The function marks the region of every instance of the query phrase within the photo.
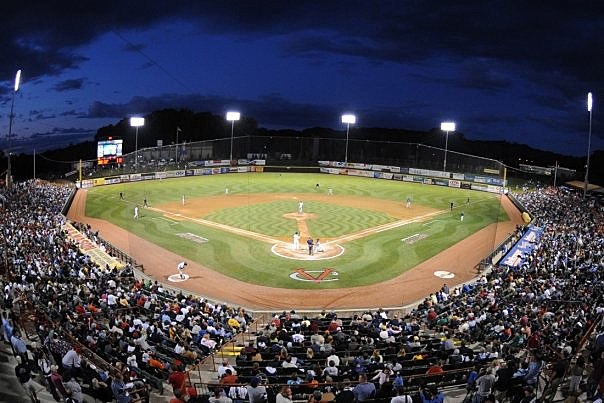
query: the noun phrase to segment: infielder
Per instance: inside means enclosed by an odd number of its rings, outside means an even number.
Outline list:
[[[303,209],[304,205],[304,202],[303,201],[299,201],[298,206],[298,214],[302,214],[304,213]]]
[[[139,210],[138,206],[135,206],[134,211],[134,217],[132,218],[137,219],[139,218],[138,210],[139,212]]]
[[[293,250],[298,250],[299,248],[299,242],[300,236],[298,232],[295,232],[293,235]]]

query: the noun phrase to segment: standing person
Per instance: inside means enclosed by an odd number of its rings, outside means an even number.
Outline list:
[[[181,261],[183,262],[178,263],[177,268],[179,272],[179,276],[182,280],[183,279],[185,278],[183,273],[185,269],[186,265],[187,267],[187,262],[185,261]]]
[[[50,370],[51,368],[51,376],[50,378],[53,385],[55,389],[61,397],[66,397],[67,395],[64,384],[63,383],[63,377],[59,374],[57,365],[51,365]]]
[[[452,211],[454,206],[454,202],[451,201],[450,204],[450,210]]]
[[[15,357],[17,361],[17,365],[15,368],[15,374],[18,378],[19,382],[33,403],[39,403],[40,401],[37,397],[35,390],[35,387],[31,381],[31,373],[28,364],[23,364],[20,356]]]
[[[52,365],[48,358],[47,354],[43,349],[39,355],[38,362],[38,367],[41,371],[44,377],[49,390],[53,396],[56,401],[60,401],[61,399],[51,378],[52,373],[51,369]]]
[[[330,187],[329,186],[327,193],[327,194],[331,196],[332,194],[333,196],[333,189]]]
[[[320,240],[321,239],[317,238],[315,245],[316,252],[323,252],[325,251],[323,246],[321,245]]]
[[[10,340],[14,354],[21,357],[24,363],[27,364],[28,362],[28,354],[27,347],[24,341],[22,340],[21,335],[19,330],[14,330],[13,334]]]
[[[73,377],[75,378],[81,371],[81,359],[79,353],[80,352],[72,347],[63,355],[61,362],[64,370],[65,370],[64,374],[66,379]]]
[[[463,210],[460,214],[460,221],[463,222],[464,220],[464,214]]]
[[[139,213],[138,215],[139,210],[138,206],[135,206],[134,211],[134,217],[132,218],[137,219],[139,218]]]
[[[299,242],[300,236],[298,232],[296,231],[293,235],[293,248],[294,250],[298,250],[299,248]]]
[[[182,204],[184,207],[185,203],[185,195],[182,195]]]
[[[406,208],[410,208],[411,204],[411,198],[408,196],[406,199]]]
[[[143,203],[143,207],[146,208],[148,207],[147,199],[145,196]]]
[[[313,242],[312,238],[309,237],[307,241],[308,249],[308,254],[311,255],[313,254]]]
[[[315,186],[315,190],[317,190],[318,191],[320,186],[318,182]]]
[[[229,193],[229,189],[227,186],[225,189],[225,195],[229,196],[228,195]]]
[[[354,397],[357,402],[368,400],[374,398],[376,393],[376,389],[374,384],[367,381],[367,377],[364,373],[359,376],[359,383],[354,387],[353,391]]]
[[[123,200],[124,199],[123,194],[123,192],[119,192],[119,196],[120,200]]]
[[[299,201],[298,206],[298,214],[302,214],[304,213],[303,209],[304,203],[303,201]]]
[[[249,383],[251,384],[246,387],[248,394],[249,403],[264,403],[267,398],[267,392],[266,387],[260,384],[260,377],[253,377]]]

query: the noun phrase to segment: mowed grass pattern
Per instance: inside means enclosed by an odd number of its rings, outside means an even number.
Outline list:
[[[205,219],[235,227],[244,229],[270,236],[279,237],[291,236],[297,229],[296,220],[284,217],[285,214],[292,213],[297,204],[290,201],[279,201],[268,203],[257,204],[232,208],[226,208],[205,216]],[[333,238],[359,231],[368,228],[395,221],[394,218],[380,212],[312,201],[304,203],[304,211],[315,215],[315,218],[306,219],[305,221],[312,235],[321,238]]]
[[[275,287],[316,289],[360,286],[380,282],[398,275],[490,224],[508,219],[499,202],[499,196],[482,192],[393,181],[319,174],[293,174],[251,173],[184,178],[96,187],[88,190],[87,215],[107,220],[185,258],[244,281]],[[313,201],[305,202],[305,211],[319,211],[320,219],[306,221],[311,231],[329,239],[350,232],[355,228],[375,226],[393,219],[380,212],[372,211],[371,207],[383,199],[399,201],[402,205],[406,197],[411,197],[414,205],[424,205],[443,212],[426,222],[414,223],[345,243],[346,252],[340,257],[326,261],[298,261],[280,258],[271,252],[272,245],[202,225],[192,221],[173,221],[159,213],[141,207],[139,220],[133,220],[133,207],[147,198],[150,206],[179,201],[183,194],[188,198],[223,195],[227,186],[231,194],[289,193],[293,195],[316,194],[315,183],[321,184],[318,192],[326,192],[328,187],[333,187],[335,195],[348,195],[367,198],[367,209],[350,208]],[[282,214],[295,210],[296,202],[284,201],[283,205],[279,202],[244,206],[234,209],[217,210],[205,218],[267,234],[290,236],[295,229],[295,221],[283,220]],[[338,281],[317,283],[292,280],[289,275],[299,268],[322,271],[326,266],[339,272]],[[176,235],[184,232],[188,232],[210,239],[207,243],[197,244]],[[459,209],[449,211],[450,201],[464,209],[465,222],[460,226]],[[424,238],[412,245],[400,240],[420,233]],[[240,217],[234,222],[230,216],[235,213]],[[119,200],[119,192],[123,192],[126,200]],[[493,247],[495,233],[493,228]]]

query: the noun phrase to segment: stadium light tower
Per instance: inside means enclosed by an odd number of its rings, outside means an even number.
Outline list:
[[[9,129],[7,138],[8,142],[8,155],[7,168],[6,187],[10,189],[12,182],[12,172],[11,159],[12,137],[12,129],[14,114],[14,106],[16,94],[19,88],[21,76],[21,70],[19,69],[16,74],[15,79],[14,86],[14,90],[12,96],[11,108],[10,112],[9,121]]]
[[[139,127],[144,126],[146,120],[142,117],[131,117],[130,120],[130,125],[131,127],[135,127],[136,131],[135,140],[135,169],[137,169],[138,165],[138,131]]]
[[[448,138],[449,132],[453,132],[456,130],[456,126],[455,122],[442,122],[441,125],[441,131],[445,131],[446,135],[445,150],[444,155],[443,170],[445,173],[446,169],[447,156],[448,142]]]
[[[587,109],[589,113],[589,130],[588,139],[587,158],[586,169],[584,183],[583,195],[583,199],[585,199],[588,187],[588,179],[590,159],[591,132],[592,126],[592,112],[593,100],[592,93],[589,91],[587,101]]]
[[[230,159],[228,160],[232,161],[233,159],[233,149],[234,127],[234,122],[240,120],[240,112],[231,111],[226,113],[226,120],[231,122],[231,129],[230,150]]]
[[[356,122],[356,116],[352,114],[343,114],[341,117],[341,121],[347,125],[346,135],[345,154],[345,164],[347,164],[348,158],[348,148],[349,134],[349,130],[350,124],[355,124]]]

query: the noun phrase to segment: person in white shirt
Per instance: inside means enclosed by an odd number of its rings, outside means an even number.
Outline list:
[[[224,374],[225,374],[227,369],[230,369],[233,375],[237,375],[237,371],[234,368],[234,367],[229,364],[228,360],[225,359],[217,369],[218,377],[218,379],[221,379]]]

